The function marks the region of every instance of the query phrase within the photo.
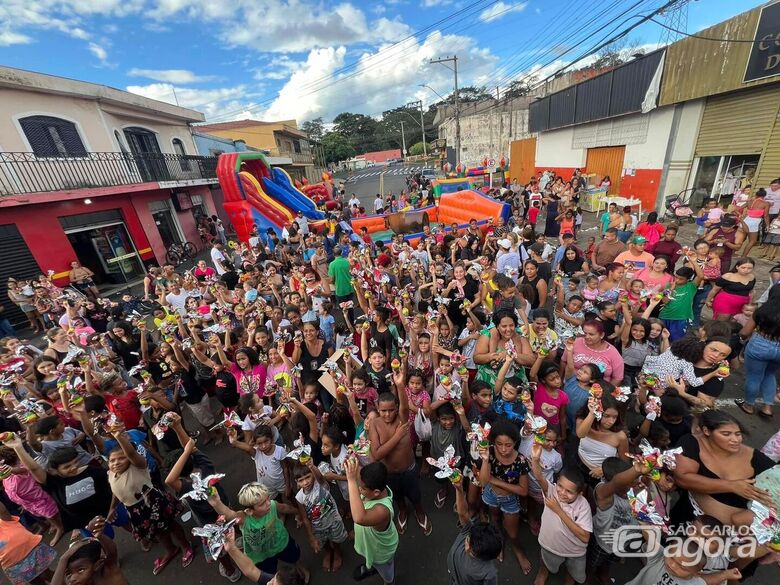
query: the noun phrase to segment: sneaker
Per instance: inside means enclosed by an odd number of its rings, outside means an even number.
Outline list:
[[[219,564],[218,571],[219,569],[219,574],[223,577],[227,579],[232,583],[238,582],[242,577],[241,571],[237,567],[232,574],[227,574],[226,570],[222,564]]]

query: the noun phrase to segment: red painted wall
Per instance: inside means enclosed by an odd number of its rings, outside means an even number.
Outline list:
[[[625,175],[621,178],[620,189],[622,196],[630,196],[641,200],[643,211],[651,211],[655,210],[658,197],[658,189],[662,174],[662,169],[635,169],[635,176]]]

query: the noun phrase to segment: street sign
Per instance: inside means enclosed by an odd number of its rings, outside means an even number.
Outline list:
[[[496,163],[495,159],[489,159],[488,164],[488,168],[494,169],[495,167],[496,169]]]

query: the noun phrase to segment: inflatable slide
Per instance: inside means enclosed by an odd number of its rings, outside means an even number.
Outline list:
[[[483,233],[487,231],[492,221],[494,222],[500,217],[507,221],[510,215],[510,206],[472,189],[468,189],[442,194],[437,206],[431,206],[385,215],[374,215],[351,220],[351,227],[358,236],[364,226],[374,241],[388,242],[394,234],[400,234],[414,246],[423,235],[422,228],[428,226],[432,228],[442,226],[448,233],[453,231],[453,225],[457,225],[457,231],[461,232],[467,228],[471,219],[476,219]]]
[[[270,167],[264,155],[258,152],[241,152],[220,154],[217,165],[217,174],[224,197],[224,206],[240,240],[245,241],[249,238],[253,227],[257,226],[259,233],[264,235],[269,228],[280,234],[285,225],[293,221],[299,211],[308,219],[311,228],[317,228],[325,218],[325,214],[318,210],[314,202],[304,193],[296,188],[290,177],[283,169]]]

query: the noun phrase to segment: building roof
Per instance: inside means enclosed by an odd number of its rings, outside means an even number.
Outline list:
[[[57,76],[8,67],[0,66],[0,89],[5,88],[76,97],[85,99],[98,100],[102,103],[109,103],[166,116],[186,122],[201,122],[206,118],[199,112],[104,85]]]
[[[259,126],[272,126],[274,131],[285,131],[303,137],[308,138],[308,134],[297,128],[297,120],[287,120],[270,122],[248,119],[250,120],[239,120],[219,123],[207,124],[202,124],[197,126],[198,130],[209,132],[247,129]]]
[[[372,161],[376,163],[386,162],[389,159],[397,158],[401,158],[402,154],[400,149],[396,149],[392,150],[388,150],[372,152],[366,153],[355,158],[362,158],[368,161]]]

